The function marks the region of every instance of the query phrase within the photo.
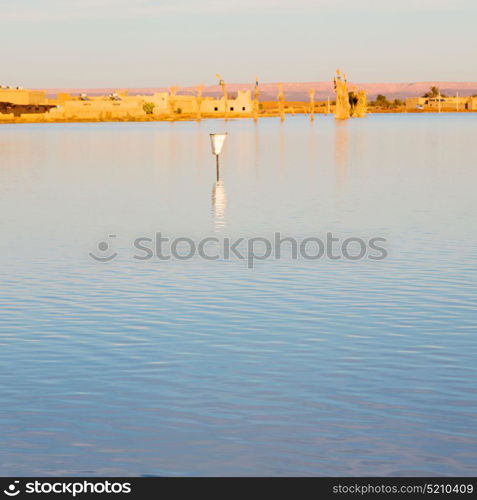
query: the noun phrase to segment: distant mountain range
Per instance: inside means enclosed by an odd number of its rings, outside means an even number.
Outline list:
[[[369,99],[374,99],[378,94],[382,94],[389,98],[401,98],[421,96],[432,86],[439,87],[442,94],[466,96],[477,94],[477,82],[447,82],[429,81],[427,82],[399,83],[359,83],[349,82],[350,90],[354,87],[366,90]],[[286,101],[305,101],[309,100],[308,89],[315,89],[315,100],[324,99],[334,96],[333,85],[331,81],[323,82],[310,82],[282,83]],[[85,93],[92,96],[108,94],[117,91],[119,88],[77,88],[73,89],[61,88],[46,89],[47,94],[51,96],[64,92],[75,94]],[[275,100],[278,92],[278,83],[260,83],[260,101]],[[168,91],[166,87],[149,87],[145,88],[128,88],[129,95],[142,94],[151,94],[162,91]],[[254,84],[247,84],[229,83],[226,90],[231,94],[235,93],[239,90],[253,89]],[[203,96],[218,96],[223,92],[218,85],[204,87]],[[177,94],[195,94],[195,87],[177,87]]]

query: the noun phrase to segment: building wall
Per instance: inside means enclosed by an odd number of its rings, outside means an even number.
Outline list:
[[[16,118],[14,114],[12,113],[0,113],[0,122],[11,122],[15,121]]]
[[[235,113],[251,113],[253,108],[252,104],[251,93],[250,89],[245,91],[238,91],[237,97],[232,104]]]
[[[5,102],[18,105],[35,105],[48,104],[48,100],[44,91],[35,91],[23,89],[0,89],[0,102]]]
[[[418,97],[408,98],[406,100],[406,109],[409,110],[414,110],[420,105],[424,105],[424,104],[426,100],[425,98]]]
[[[406,98],[406,110],[415,110],[418,105],[422,105],[425,109],[438,110],[440,104],[440,109],[444,111],[469,110],[477,110],[477,98],[469,97],[459,97],[455,96],[449,97],[441,97],[439,98],[425,98],[421,97],[415,98]]]
[[[439,109],[439,101],[441,109],[448,109],[457,110],[457,108],[461,109],[465,109],[465,106],[468,101],[469,97],[443,97],[439,98],[430,98],[426,99],[426,106],[431,109]]]
[[[98,120],[136,118],[145,116],[146,114],[143,109],[143,105],[144,101],[140,98],[134,97],[128,98],[116,101],[106,98],[92,98],[86,101],[80,100],[68,100],[64,101],[48,113],[48,119],[100,119]]]
[[[169,94],[166,92],[160,92],[152,95],[148,95],[136,96],[134,97],[141,99],[144,103],[149,102],[154,104],[153,114],[157,115],[166,114],[168,113],[168,98]]]
[[[473,111],[477,111],[477,97],[469,97],[467,104],[467,109]]]
[[[197,100],[195,96],[183,95],[177,95],[173,96],[169,96],[169,102],[176,113],[179,109],[181,113],[188,114],[197,112]]]
[[[198,101],[195,95],[176,95],[172,96],[165,92],[156,94],[153,96],[142,96],[146,101],[155,103],[154,114],[170,114],[172,109],[177,114],[197,114],[198,110]],[[227,99],[228,114],[232,115],[237,114],[239,115],[248,114],[252,113],[252,107],[251,92],[249,91],[239,91],[236,98]],[[208,115],[221,114],[225,114],[225,100],[223,96],[219,98],[204,97],[201,101],[200,107],[201,114]]]
[[[238,115],[247,115],[253,112],[253,106],[250,89],[245,91],[238,91],[237,96],[231,99],[227,99],[227,112],[231,115],[237,114]],[[223,96],[219,99],[205,98],[202,103],[201,110],[204,114],[225,114],[225,100]]]
[[[201,108],[202,113],[211,115],[216,114],[224,114],[225,110],[225,101],[224,97],[218,99],[210,98],[205,98],[202,103]]]

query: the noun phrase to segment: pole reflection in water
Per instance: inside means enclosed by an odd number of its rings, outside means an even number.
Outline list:
[[[216,232],[221,230],[225,228],[227,224],[226,217],[227,199],[227,195],[222,181],[218,180],[214,183],[212,194],[212,212],[214,228]]]

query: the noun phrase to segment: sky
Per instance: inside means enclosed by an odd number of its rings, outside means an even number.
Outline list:
[[[262,82],[322,81],[331,79],[336,68],[343,69],[354,82],[477,81],[477,2],[473,0],[276,0],[21,0],[0,0],[0,41],[2,64],[0,84],[33,88],[84,87],[145,87],[208,85],[217,83],[215,76],[219,72],[226,82],[254,82],[257,75]]]

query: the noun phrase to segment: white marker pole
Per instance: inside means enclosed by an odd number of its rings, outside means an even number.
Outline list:
[[[212,154],[216,156],[216,166],[217,182],[219,179],[219,156],[221,152],[222,148],[227,137],[227,133],[220,134],[210,134]]]

